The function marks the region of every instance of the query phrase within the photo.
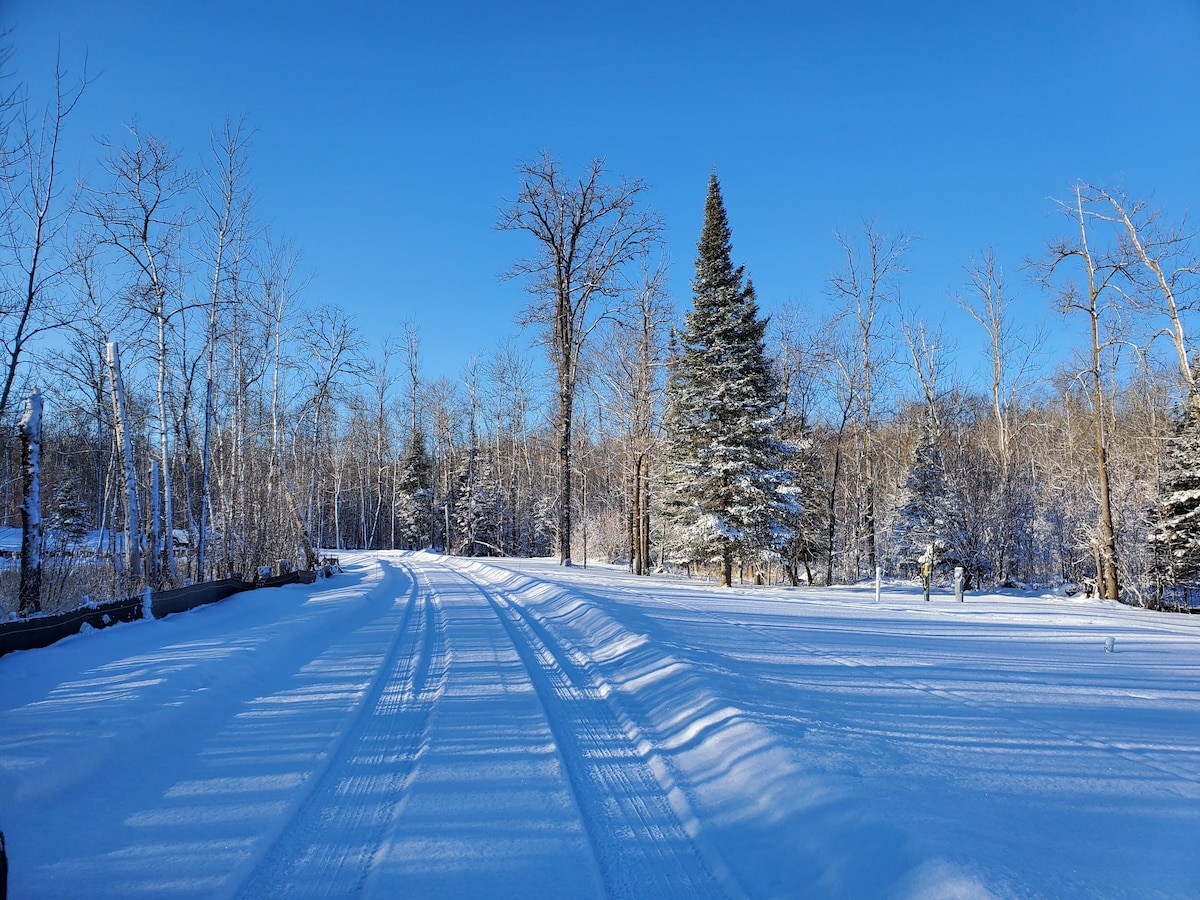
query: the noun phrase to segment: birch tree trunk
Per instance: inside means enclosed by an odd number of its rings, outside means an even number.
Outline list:
[[[162,512],[160,517],[157,488],[155,492],[154,527],[156,534],[160,529],[160,518],[165,517],[167,533],[171,533],[173,528],[174,512],[172,487],[169,469],[169,453],[167,395],[167,378],[165,317],[161,312],[157,317],[159,366],[157,386],[160,441],[160,459],[162,482]],[[175,573],[173,547],[168,545],[161,548],[162,556],[155,560],[154,569],[165,572],[169,580],[174,581]],[[160,552],[160,547],[156,542],[152,551],[156,554]]]
[[[277,315],[273,323],[274,359],[271,404],[273,466],[278,474],[284,498],[294,523],[305,560],[305,569],[310,570],[315,569],[320,561],[312,543],[309,531],[300,512],[296,499],[294,489],[285,464],[282,445],[280,438],[280,427],[278,414],[279,396],[279,383],[282,362],[281,356],[282,327],[285,298],[282,294],[277,301]]]
[[[163,543],[162,515],[160,485],[160,464],[158,460],[151,460],[151,550],[150,561],[151,581],[157,588],[161,587],[161,580],[164,569],[162,562],[170,548]]]
[[[142,560],[141,556],[139,514],[136,490],[136,475],[131,440],[128,430],[128,421],[118,345],[109,341],[106,345],[106,357],[110,378],[116,439],[122,458],[122,482],[125,522],[125,559],[126,577],[135,581],[142,577]]]
[[[19,424],[22,447],[22,463],[24,478],[24,499],[21,507],[22,527],[20,578],[18,597],[18,613],[24,617],[41,611],[41,552],[42,548],[41,487],[42,398],[35,388],[28,397],[26,411]]]

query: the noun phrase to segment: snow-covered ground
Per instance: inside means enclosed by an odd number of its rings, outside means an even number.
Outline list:
[[[0,826],[8,838],[11,897],[971,897],[1200,897],[1200,617],[1156,614],[1096,601],[938,596],[927,604],[914,589],[888,588],[877,605],[870,589],[733,589],[594,568],[563,570],[548,561],[476,562],[400,553],[343,556],[348,573],[315,585],[256,591],[164,620],[132,623],[0,659]]]

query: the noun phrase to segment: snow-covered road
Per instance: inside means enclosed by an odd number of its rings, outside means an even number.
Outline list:
[[[347,574],[313,586],[254,592],[164,620],[132,623],[0,659],[0,827],[8,836],[12,897],[207,897],[1200,896],[1200,617],[1158,615],[1099,602],[995,597],[923,602],[915,591],[894,588],[877,605],[866,589],[718,589],[697,582],[629,576],[609,569],[561,569],[546,561],[473,562],[420,554],[381,553],[346,556]]]

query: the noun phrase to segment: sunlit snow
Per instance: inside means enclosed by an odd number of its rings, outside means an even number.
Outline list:
[[[935,595],[930,603],[908,585],[839,588],[719,588],[705,582],[658,576],[639,579],[607,566],[563,569],[546,560],[470,561],[425,554],[381,553],[343,556],[347,573],[314,585],[255,591],[166,619],[120,625],[0,659],[0,827],[7,837],[12,897],[702,897],[1200,897],[1200,617],[1154,613],[1099,601],[1028,595]]]

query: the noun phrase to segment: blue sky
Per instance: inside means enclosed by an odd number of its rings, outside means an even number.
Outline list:
[[[614,173],[644,178],[667,224],[676,304],[686,308],[707,179],[714,166],[722,179],[737,259],[748,266],[765,309],[795,299],[823,311],[828,273],[839,261],[834,229],[856,230],[865,218],[917,235],[902,288],[906,304],[960,331],[958,367],[969,374],[975,366],[977,327],[947,301],[970,255],[993,246],[1031,321],[1051,312],[1018,268],[1061,229],[1051,203],[1079,179],[1121,186],[1179,213],[1200,198],[1200,2],[1189,0],[1022,2],[846,3],[494,3],[132,2],[128,0],[0,0],[0,24],[11,28],[15,71],[37,91],[48,86],[58,43],[65,67],[78,72],[85,54],[94,80],[72,125],[72,148],[86,174],[100,154],[93,138],[118,138],[129,119],[197,160],[226,115],[243,116],[257,129],[251,157],[259,217],[296,242],[313,277],[306,299],[341,306],[375,342],[410,320],[419,328],[426,374],[456,377],[469,356],[489,353],[515,326],[525,293],[497,276],[532,248],[523,235],[498,233],[492,228],[503,197],[516,194],[515,164],[547,148],[573,173],[599,155]]]

